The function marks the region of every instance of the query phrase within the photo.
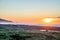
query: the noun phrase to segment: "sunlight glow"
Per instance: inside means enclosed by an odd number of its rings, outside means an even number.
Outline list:
[[[51,18],[45,18],[43,21],[46,23],[48,23],[52,22],[53,19]]]

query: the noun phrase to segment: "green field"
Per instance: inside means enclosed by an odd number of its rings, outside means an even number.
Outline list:
[[[28,32],[25,30],[21,30],[9,29],[1,29],[0,32],[0,40],[60,40],[60,32],[42,32],[36,33]]]

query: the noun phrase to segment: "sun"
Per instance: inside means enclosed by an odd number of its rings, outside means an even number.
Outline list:
[[[46,23],[48,23],[52,22],[53,19],[51,18],[45,18],[43,21]]]

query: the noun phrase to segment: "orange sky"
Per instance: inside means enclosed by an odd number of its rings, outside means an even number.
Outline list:
[[[53,18],[54,20],[53,19],[51,23],[46,23],[42,20],[46,19],[44,17],[42,18],[39,17],[35,18],[31,17],[33,18],[25,18],[21,17],[23,18],[17,17],[19,18],[11,17],[9,18],[7,17],[3,19],[5,19],[10,20],[14,22],[18,22],[22,23],[20,22],[25,23],[30,23],[41,24],[58,24],[59,23],[60,25],[60,18]]]
[[[29,23],[35,23],[40,24],[41,22],[41,24],[45,22],[41,21],[45,18],[50,17],[59,17],[60,15],[60,1],[58,0],[0,0],[0,18],[6,19],[9,20],[16,22],[20,22]],[[60,19],[58,18],[51,23],[60,23]]]

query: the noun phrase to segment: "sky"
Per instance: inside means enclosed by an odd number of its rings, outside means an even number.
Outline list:
[[[15,22],[25,22],[36,23],[40,23],[41,22],[41,18],[50,17],[59,17],[60,15],[60,0],[0,0],[0,18],[2,18],[14,21]],[[59,21],[60,21],[60,20],[59,19]]]

